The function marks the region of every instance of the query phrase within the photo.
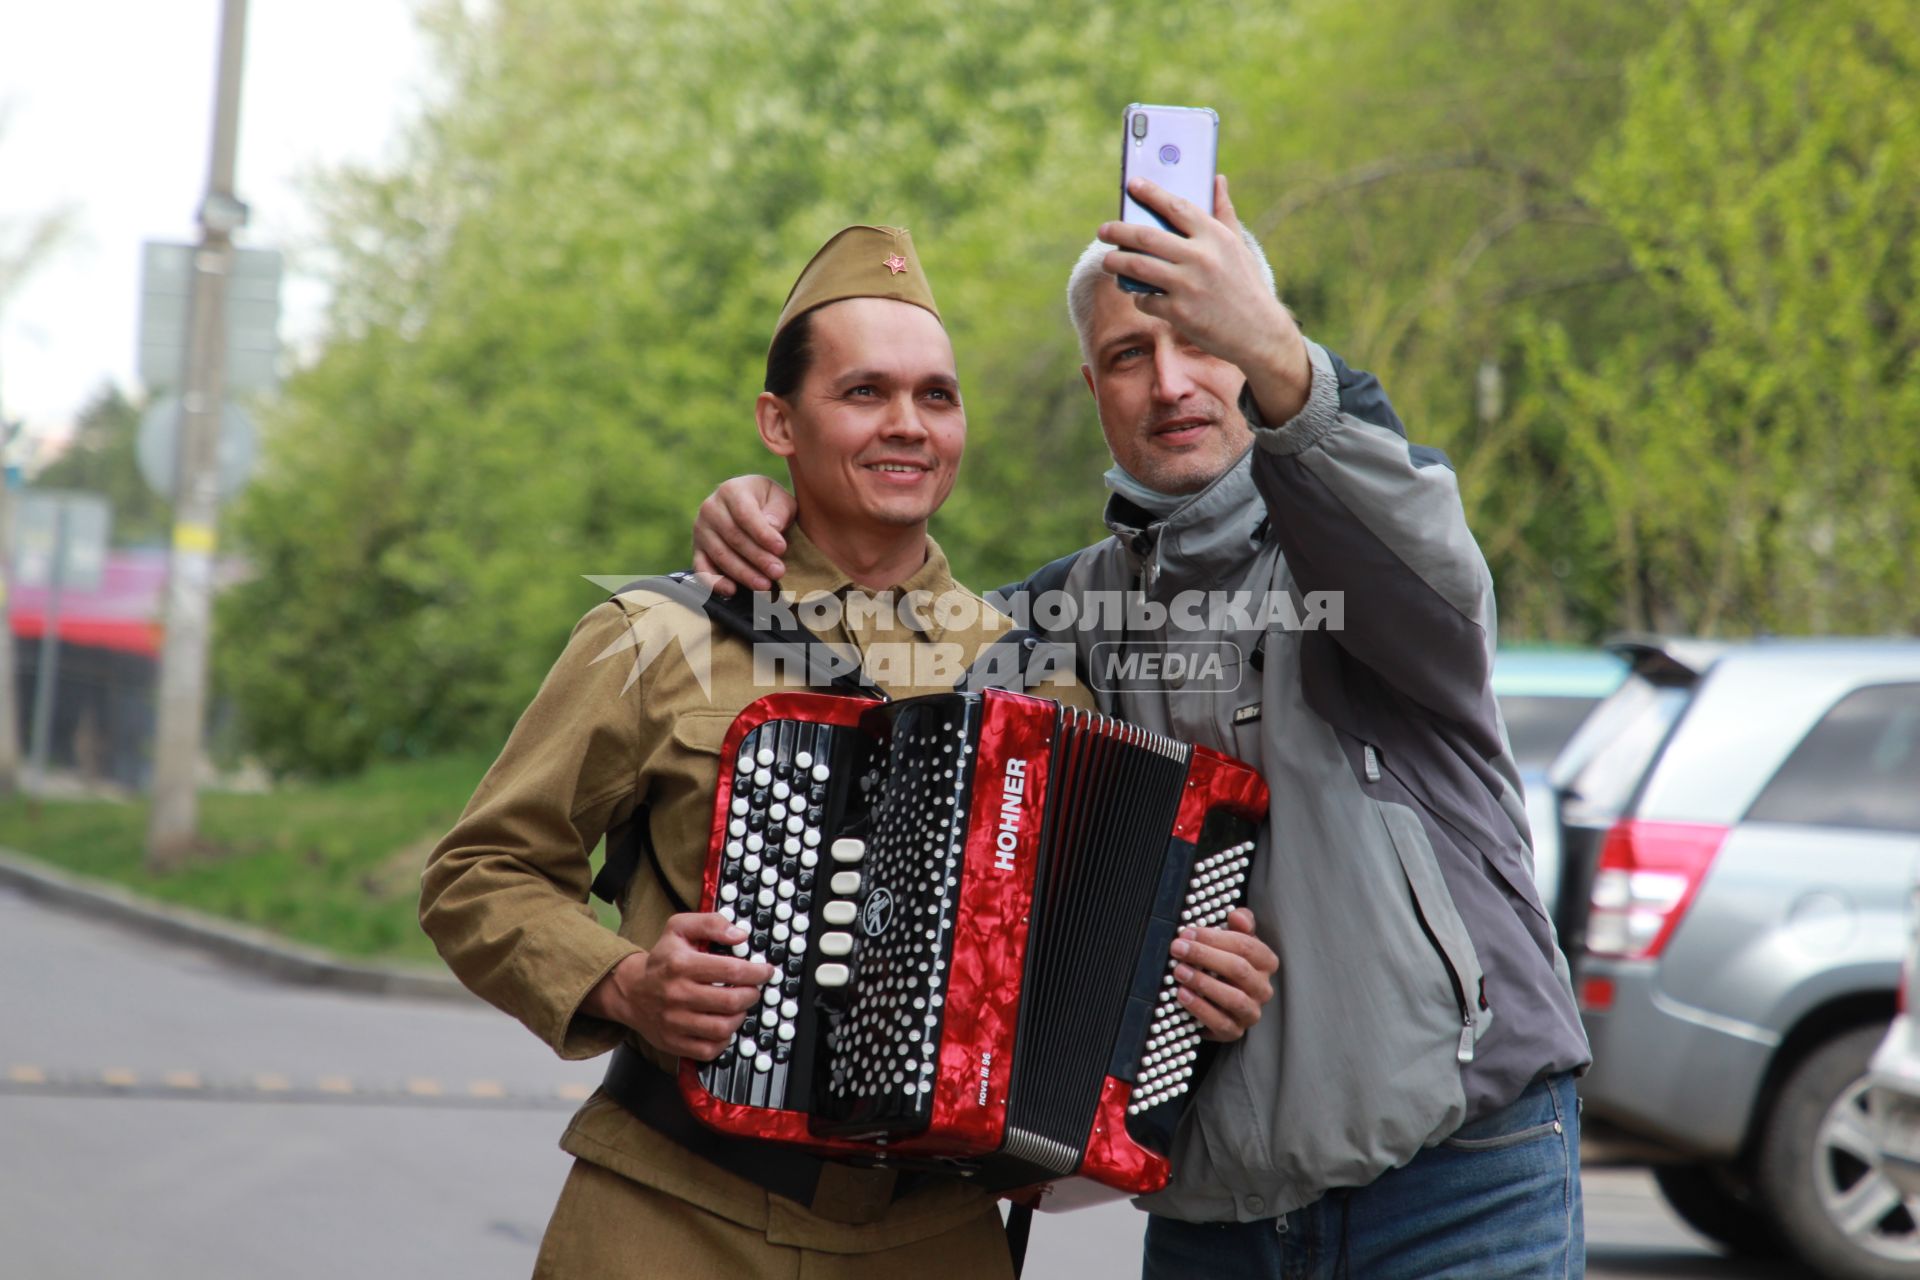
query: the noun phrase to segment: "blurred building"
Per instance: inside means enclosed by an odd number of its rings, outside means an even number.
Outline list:
[[[168,555],[165,549],[117,549],[108,551],[98,587],[89,591],[62,590],[57,624],[60,649],[49,749],[50,767],[84,780],[141,790],[150,778]],[[29,747],[34,693],[47,617],[47,589],[22,585],[14,588],[10,618],[15,639],[16,691],[23,759]],[[223,563],[218,577],[231,582],[238,569],[237,563]]]

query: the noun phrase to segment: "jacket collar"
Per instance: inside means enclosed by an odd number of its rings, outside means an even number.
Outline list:
[[[1150,590],[1165,582],[1185,585],[1215,581],[1246,563],[1260,547],[1267,511],[1251,477],[1251,447],[1232,466],[1165,519],[1157,521],[1141,507],[1118,494],[1110,496],[1104,520],[1134,563],[1147,565]]]
[[[786,573],[776,586],[779,592],[797,604],[824,594],[840,595],[844,599],[848,593],[865,591],[795,523],[784,532],[789,546],[782,557]],[[959,588],[951,574],[949,561],[938,544],[930,535],[926,537],[926,559],[907,579],[890,589],[896,597],[925,591],[930,601]],[[930,607],[917,611],[930,625],[924,639],[939,641],[943,629],[935,621],[943,612]]]

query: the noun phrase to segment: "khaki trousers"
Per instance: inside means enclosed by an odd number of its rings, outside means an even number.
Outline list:
[[[865,1253],[837,1253],[769,1243],[764,1232],[740,1224],[585,1161],[576,1159],[542,1240],[533,1280],[851,1280],[1012,1280],[1008,1243],[997,1210],[986,1204],[979,1215],[946,1232],[905,1245]]]

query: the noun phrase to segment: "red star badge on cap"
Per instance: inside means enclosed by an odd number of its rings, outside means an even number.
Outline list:
[[[884,260],[883,264],[889,271],[891,275],[897,275],[903,272],[908,264],[904,258],[897,254],[893,254]]]

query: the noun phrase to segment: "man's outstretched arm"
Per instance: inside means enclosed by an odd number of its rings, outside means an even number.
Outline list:
[[[1340,592],[1344,617],[1334,640],[1387,684],[1414,702],[1468,730],[1486,755],[1498,754],[1500,738],[1489,686],[1494,614],[1490,574],[1466,524],[1453,474],[1433,452],[1409,447],[1383,395],[1372,395],[1364,375],[1350,375],[1349,401],[1376,406],[1375,423],[1343,410],[1340,380],[1331,355],[1307,339],[1272,291],[1243,240],[1223,178],[1218,180],[1213,215],[1148,183],[1137,183],[1132,195],[1154,208],[1182,234],[1118,223],[1103,224],[1099,237],[1116,247],[1103,266],[1166,290],[1134,299],[1141,312],[1165,319],[1202,349],[1237,366],[1248,378],[1240,404],[1255,434],[1254,476],[1295,583],[1305,592]]]

